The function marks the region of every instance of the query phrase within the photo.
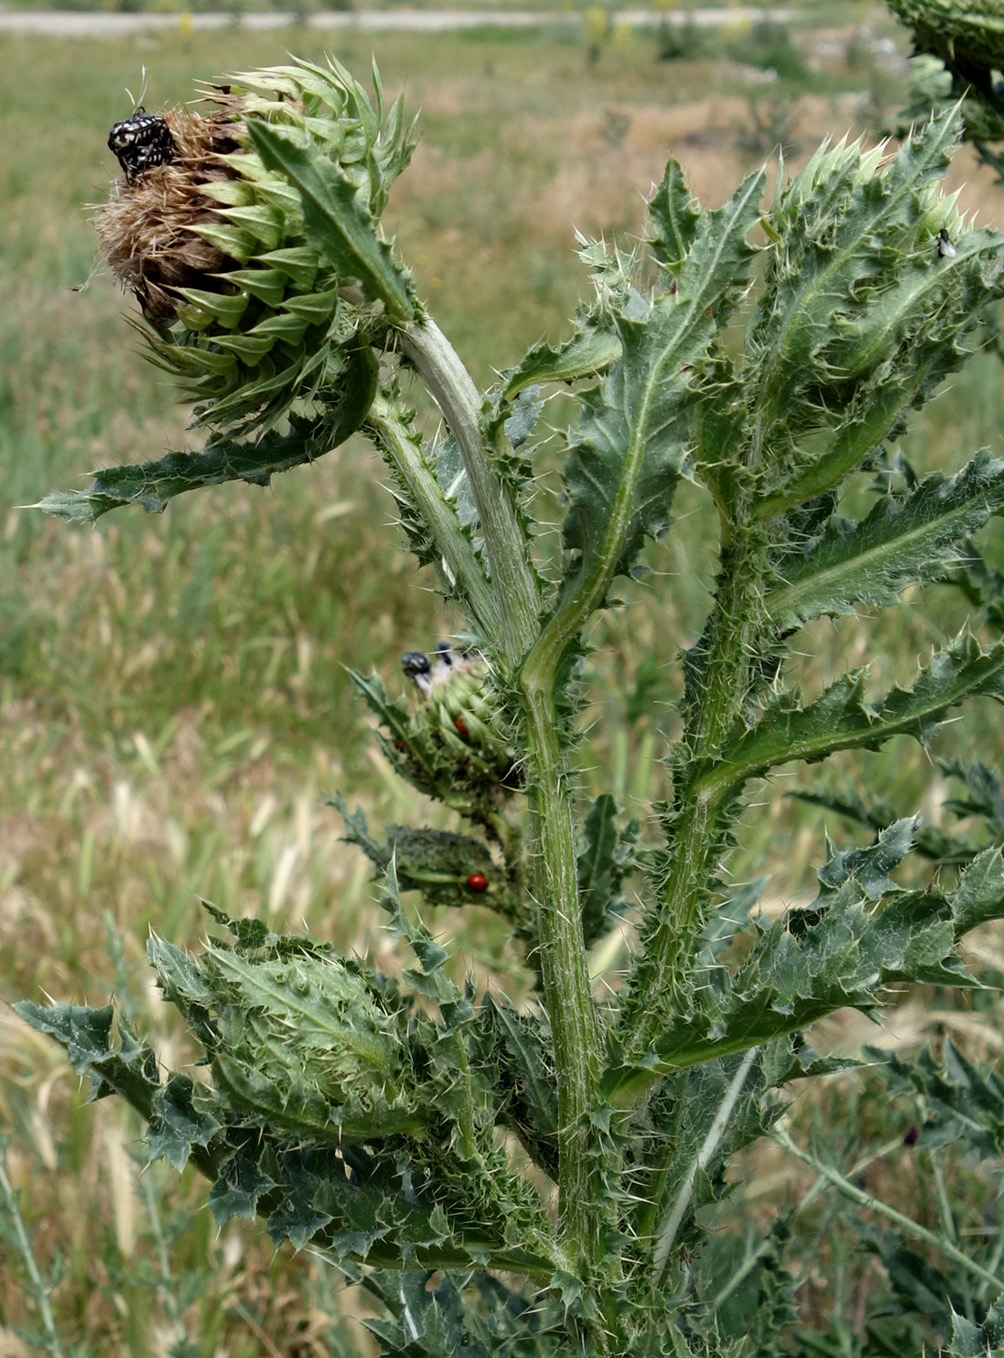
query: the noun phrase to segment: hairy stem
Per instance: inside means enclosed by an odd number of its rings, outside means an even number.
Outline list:
[[[703,787],[700,776],[711,766],[748,699],[761,656],[764,621],[761,595],[766,543],[763,534],[747,527],[733,531],[731,544],[724,553],[715,606],[696,661],[697,677],[688,696],[687,729],[682,743],[688,757],[688,772],[667,823],[672,853],[660,894],[664,908],[651,935],[634,983],[635,1001],[629,1008],[633,1029],[629,1046],[637,1053],[649,1048],[664,1028],[673,996],[672,977],[684,969],[702,920],[703,910],[721,847],[725,807],[731,805],[734,787]]]
[[[600,1066],[600,1039],[587,968],[579,905],[572,801],[567,781],[556,710],[555,679],[563,643],[542,647],[538,644],[520,676],[527,747],[527,781],[531,812],[529,853],[533,864],[533,888],[537,903],[541,971],[554,1042],[559,1124],[559,1199],[561,1243],[572,1263],[593,1270],[602,1254],[600,1216],[597,1206],[596,1158],[590,1128]],[[537,636],[538,601],[536,584],[522,533],[506,488],[495,474],[485,452],[480,423],[481,400],[466,370],[433,321],[407,326],[400,332],[403,351],[424,378],[461,450],[478,510],[502,625],[499,639],[504,653],[515,666]]]
[[[393,405],[378,395],[370,407],[366,423],[372,435],[401,478],[432,537],[440,554],[446,570],[468,602],[479,624],[493,636],[498,630],[498,609],[491,588],[471,543],[463,532],[453,509]]]
[[[491,575],[492,588],[502,625],[497,634],[502,649],[513,668],[522,658],[536,634],[539,602],[537,587],[524,536],[507,488],[488,460],[480,422],[481,398],[472,380],[450,343],[429,317],[422,323],[412,323],[399,330],[401,349],[425,381],[459,447],[477,509]]]
[[[553,1036],[558,1095],[559,1177],[561,1228],[565,1247],[577,1258],[597,1260],[599,1219],[592,1180],[595,1162],[589,1151],[589,1115],[594,1111],[600,1063],[600,1038],[587,967],[579,903],[572,807],[556,720],[552,676],[525,669],[521,678],[527,716],[528,776],[532,836],[538,851],[533,858],[533,887],[537,902],[541,972]]]

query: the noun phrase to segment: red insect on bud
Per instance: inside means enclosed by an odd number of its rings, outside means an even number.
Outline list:
[[[469,732],[466,724],[464,720],[461,716],[455,718],[454,724],[456,729],[462,738],[466,740],[469,738]]]
[[[396,750],[404,752],[405,748],[405,743],[400,739],[395,739],[393,743]]]
[[[473,873],[468,876],[466,884],[469,890],[476,893],[482,893],[486,891],[489,885],[487,877],[481,873]]]

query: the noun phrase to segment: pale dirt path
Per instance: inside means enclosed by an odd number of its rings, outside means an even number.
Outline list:
[[[175,29],[182,23],[198,31],[236,26],[252,30],[264,30],[288,27],[300,21],[293,15],[281,13],[249,13],[241,15],[222,13],[116,13],[101,11],[21,11],[0,9],[0,33],[35,34],[56,37],[125,37],[153,29]],[[434,32],[485,26],[512,28],[539,26],[543,23],[582,23],[583,13],[545,10],[529,11],[481,11],[427,10],[423,11],[322,11],[305,16],[305,26],[312,29],[338,29],[352,27],[371,31],[384,30]],[[612,14],[612,20],[640,27],[661,22],[683,23],[687,18],[700,26],[708,27],[728,23],[770,20],[783,22],[794,17],[791,10],[731,7],[662,13],[648,9],[626,9]]]

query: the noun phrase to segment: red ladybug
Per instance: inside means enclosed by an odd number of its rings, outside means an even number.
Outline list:
[[[455,718],[454,725],[461,737],[466,741],[469,737],[469,731],[463,717],[459,716]]]
[[[467,879],[467,886],[471,891],[479,894],[485,892],[489,885],[487,877],[483,874],[478,872],[469,875]]]

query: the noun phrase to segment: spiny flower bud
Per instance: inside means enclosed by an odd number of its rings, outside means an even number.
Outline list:
[[[409,1062],[396,1024],[378,1002],[365,970],[355,964],[310,948],[295,953],[268,948],[256,954],[210,945],[203,954],[201,972],[220,1034],[212,1056],[215,1079],[242,1106],[325,1138],[350,1137],[367,1139],[422,1127],[422,1115],[415,1111],[416,1092],[410,1083]]]
[[[499,786],[511,789],[519,784],[514,749],[500,729],[496,696],[492,691],[487,665],[479,652],[455,650],[449,642],[441,641],[436,646],[432,660],[423,652],[408,652],[402,658],[402,667],[426,700],[426,710],[417,720],[416,735],[424,729],[444,756],[454,764],[458,784],[472,787],[493,788]]]
[[[194,422],[238,434],[275,425],[292,407],[325,408],[360,363],[375,365],[368,346],[393,324],[416,314],[409,278],[379,234],[378,223],[391,184],[409,160],[414,145],[398,101],[387,109],[375,70],[375,104],[338,62],[324,67],[305,62],[233,77],[230,84],[209,87],[208,96],[218,107],[203,117],[178,108],[156,116],[139,111],[113,128],[109,142],[124,170],[94,220],[101,248],[120,284],[137,297],[146,320],[153,360],[179,378],[196,405]]]
[[[402,890],[420,889],[429,902],[448,905],[463,904],[468,893],[483,894],[488,891],[489,881],[484,869],[494,867],[486,844],[473,837],[435,829],[389,826],[386,853],[371,854],[379,872],[384,871],[392,855],[396,866],[398,882]]]

